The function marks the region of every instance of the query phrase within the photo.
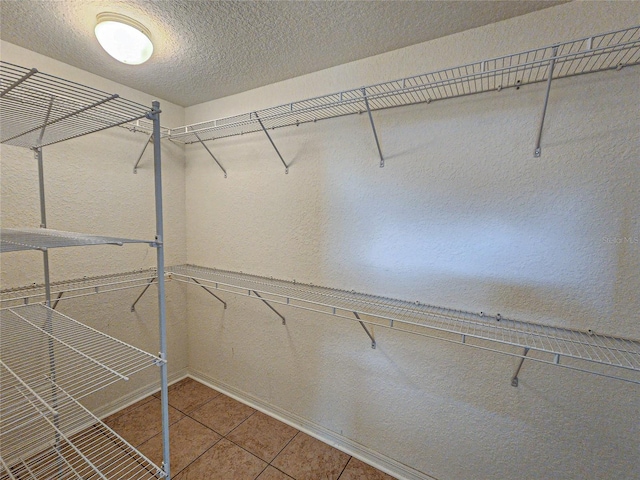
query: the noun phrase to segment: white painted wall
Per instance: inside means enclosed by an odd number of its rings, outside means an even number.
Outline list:
[[[227,180],[200,146],[186,147],[187,259],[189,263],[283,278],[493,314],[639,339],[640,197],[639,81],[637,68],[554,82],[544,132],[542,158],[532,158],[545,85],[541,85],[374,113],[387,165],[381,169],[366,115],[273,131],[272,137],[291,166],[288,176],[266,138],[257,134],[211,142],[210,147],[229,172]],[[201,290],[188,291],[190,372],[288,418],[294,418],[344,444],[358,444],[383,466],[393,465],[389,458],[439,480],[506,479],[627,479],[640,477],[640,399],[639,386],[526,361],[518,389],[509,385],[517,359],[377,328],[378,349],[372,350],[360,325],[283,307],[286,327],[261,303],[226,295],[227,311]],[[192,123],[572,39],[640,24],[640,7],[636,2],[575,2],[185,109],[185,121]]]
[[[155,234],[154,186],[152,147],[148,148],[135,176],[132,169],[148,137],[141,133],[133,133],[123,128],[115,128],[43,148],[48,228],[153,240]],[[143,297],[134,314],[129,310],[140,289],[59,302],[58,310],[152,353],[158,353],[157,299],[155,286]],[[1,145],[1,188],[0,221],[3,227],[38,227],[40,222],[37,163],[31,150],[5,145]],[[156,266],[156,250],[145,245],[126,245],[122,247],[102,246],[51,250],[49,254],[52,281],[131,271]],[[166,141],[163,145],[163,175],[166,264],[180,263],[185,261],[185,244],[184,149]],[[150,106],[155,98],[2,41],[1,50],[2,60],[79,82]],[[187,355],[184,288],[170,284],[167,297],[168,309],[170,374],[184,374],[187,364]],[[42,254],[38,252],[13,252],[0,255],[2,289],[43,282]],[[93,408],[110,409],[126,396],[139,394],[160,379],[156,368],[149,370],[86,401]],[[184,122],[184,108],[161,101],[163,125],[177,125]]]

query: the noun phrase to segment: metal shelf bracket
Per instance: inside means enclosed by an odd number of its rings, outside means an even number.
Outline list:
[[[259,117],[257,112],[252,113],[254,114],[260,125],[279,157],[281,161],[285,168],[285,174],[288,174],[288,168],[289,168],[276,146],[264,125],[262,121]]]
[[[151,278],[146,285],[143,290],[133,303],[130,310],[131,312],[135,312],[135,306],[142,297],[146,292],[151,285],[155,280],[155,278]]]
[[[365,324],[361,321],[360,317],[357,312],[354,311],[353,313],[356,318],[359,322],[362,327],[365,331],[371,341],[371,347],[372,349],[376,349],[376,341],[373,335],[367,328]]]
[[[144,145],[142,150],[133,168],[133,173],[137,175],[137,169],[140,162],[145,152],[148,145],[152,142],[153,138],[153,134],[150,134],[147,140]]]
[[[518,379],[518,375],[521,369],[525,359],[530,349],[525,347],[524,350],[523,356],[522,356],[514,374],[511,380],[511,386],[516,387],[518,387],[519,380]]]
[[[265,305],[266,305],[277,315],[282,319],[282,325],[286,325],[286,321],[284,316],[279,313],[274,307],[259,295],[257,291],[253,290],[249,290],[249,294],[250,296],[252,291]]]
[[[227,309],[227,303],[209,289],[205,286],[203,285],[194,278],[190,277],[191,280],[215,298],[224,305],[224,309]]]
[[[547,81],[546,91],[544,103],[541,117],[538,132],[535,150],[534,155],[535,158],[539,158],[541,154],[541,140],[543,127],[548,103],[552,79],[554,70],[558,47],[553,47],[553,55],[550,61],[549,66],[549,71]]]
[[[378,136],[376,130],[371,110],[367,96],[365,87],[362,87],[362,93],[367,110],[374,137],[378,151],[380,159],[380,168],[384,168],[384,159],[379,142]]]
[[[197,139],[213,159],[224,174],[224,178],[227,178],[227,173],[223,166],[221,164],[207,146],[202,140],[198,134],[194,132],[194,134]]]

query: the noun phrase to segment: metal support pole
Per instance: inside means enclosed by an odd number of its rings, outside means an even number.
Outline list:
[[[221,164],[210,150],[197,134],[197,133],[193,132],[198,141],[199,141],[216,163],[223,172],[224,174],[224,178],[227,178],[227,173],[226,171]]]
[[[135,306],[137,303],[142,297],[146,292],[151,285],[151,284],[157,279],[153,278],[149,280],[147,284],[139,295],[133,303],[130,309],[131,312],[135,312]]]
[[[549,98],[551,84],[554,70],[556,57],[558,48],[554,46],[553,52],[553,56],[550,62],[549,66],[549,70],[545,97],[542,114],[539,127],[534,155],[534,157],[539,158],[541,154],[541,140],[543,127]]]
[[[280,313],[258,294],[255,290],[251,290],[253,293],[275,313],[282,319],[282,325],[286,325],[285,317],[280,314]]]
[[[227,309],[227,303],[214,293],[195,279],[191,277],[189,277],[189,278],[207,292],[214,297],[224,305],[224,309]]]
[[[362,87],[362,92],[367,110],[374,137],[379,154],[380,158],[380,168],[384,168],[384,160],[383,156],[379,142],[372,114],[366,93],[366,88]]]
[[[285,167],[285,174],[288,174],[288,166],[284,160],[268,132],[264,125],[262,121],[258,116],[257,112],[253,112],[256,117],[261,127],[272,145],[279,157],[282,163]]]
[[[366,326],[361,320],[357,312],[354,311],[353,313],[358,320],[360,324],[365,331],[366,333],[369,337],[371,341],[371,347],[372,349],[376,349],[376,342],[372,334],[367,328]]]
[[[525,359],[530,349],[526,347],[525,346],[523,356],[520,360],[519,364],[511,380],[511,385],[514,387],[518,387],[518,375]]]
[[[154,167],[155,200],[156,230],[157,270],[159,325],[160,348],[159,357],[164,360],[160,366],[161,388],[161,406],[162,426],[163,462],[162,467],[166,478],[171,478],[170,471],[169,420],[168,389],[167,354],[166,321],[166,313],[165,294],[163,228],[162,187],[161,168],[161,155],[160,106],[158,101],[153,101],[152,110],[147,117],[153,121]]]
[[[41,218],[40,227],[45,229],[47,225],[46,214],[45,191],[44,181],[43,160],[42,148],[39,147],[34,150],[34,154],[37,161],[38,167],[39,190],[40,210]],[[43,248],[44,285],[45,283],[45,296],[46,304],[49,308],[51,305],[51,289],[50,285],[49,262],[48,251]]]
[[[153,138],[153,134],[150,134],[149,138],[147,140],[144,145],[142,150],[133,168],[133,173],[137,175],[137,169],[140,162],[145,152],[148,145],[152,140]]]

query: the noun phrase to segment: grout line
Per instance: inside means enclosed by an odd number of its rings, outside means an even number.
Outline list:
[[[339,480],[342,476],[348,465],[354,457],[350,456],[349,459],[343,468],[336,480]]]

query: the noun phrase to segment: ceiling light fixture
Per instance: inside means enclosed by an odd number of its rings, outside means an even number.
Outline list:
[[[95,28],[95,34],[100,44],[106,52],[120,62],[131,65],[138,65],[147,61],[153,53],[153,45],[150,39],[151,35],[149,30],[142,24],[126,16],[115,13],[109,13],[105,12],[97,15],[97,24]]]

